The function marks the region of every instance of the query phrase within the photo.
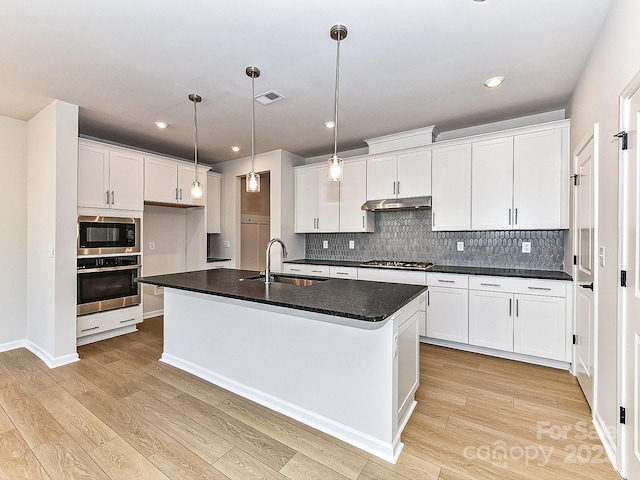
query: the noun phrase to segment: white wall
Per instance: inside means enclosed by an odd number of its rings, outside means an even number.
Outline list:
[[[598,282],[597,286],[599,327],[596,333],[596,389],[594,401],[594,414],[604,427],[610,426],[614,433],[618,418],[617,386],[617,296],[619,277],[617,262],[618,242],[617,202],[618,198],[618,163],[619,141],[612,136],[619,131],[619,95],[640,69],[640,30],[637,23],[640,18],[640,2],[636,0],[617,0],[614,4],[603,31],[597,42],[573,95],[569,108],[571,120],[571,150],[592,131],[594,123],[600,123],[600,132],[598,184],[599,192],[598,229],[599,245],[606,248],[606,267],[598,267]],[[613,435],[609,440],[615,449],[615,439]]]
[[[186,209],[146,205],[144,210],[143,223],[143,275],[148,276],[181,272],[185,270],[186,255],[185,253]],[[150,285],[143,285],[143,302],[145,319],[163,310],[163,295],[154,295],[155,288]],[[149,246],[150,241],[155,244],[155,249],[151,250]]]
[[[27,122],[0,116],[0,206],[0,223],[3,232],[0,236],[0,351],[17,348],[16,342],[21,342],[26,338],[27,274]]]
[[[304,164],[303,158],[283,150],[277,150],[255,156],[255,172],[261,172],[270,171],[270,189],[271,221],[270,234],[271,238],[280,237],[286,244],[290,259],[304,258],[304,235],[294,233],[294,178],[293,167]],[[230,268],[239,268],[241,216],[240,185],[240,177],[246,175],[250,170],[250,156],[240,159],[216,164],[216,170],[223,174],[221,189],[221,242],[229,241],[230,247],[222,251],[222,256],[232,258]],[[272,251],[272,269],[278,272],[281,268],[281,250],[275,247]]]
[[[29,120],[27,130],[27,334],[27,346],[37,354],[51,367],[77,360],[76,345],[76,240],[78,107],[64,102],[55,101]]]

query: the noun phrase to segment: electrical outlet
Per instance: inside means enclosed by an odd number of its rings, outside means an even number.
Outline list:
[[[155,242],[149,242],[149,248],[150,250],[154,250],[155,248]]]
[[[223,241],[223,248],[230,248],[230,241]]]
[[[531,242],[522,242],[522,253],[531,253]]]
[[[324,249],[328,249],[329,247],[328,240],[324,240],[322,243],[323,250]]]
[[[353,240],[349,240],[349,249],[355,249],[355,241]]]
[[[457,251],[459,252],[463,252],[464,250],[464,241],[458,241],[457,244]]]

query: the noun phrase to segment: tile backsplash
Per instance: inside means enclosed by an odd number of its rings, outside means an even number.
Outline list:
[[[434,232],[431,228],[431,209],[407,211],[384,211],[375,213],[375,233],[365,233],[306,234],[305,256],[309,259],[351,261],[364,261],[376,259],[402,261],[429,261],[435,264],[505,268],[518,268],[542,270],[564,270],[565,244],[567,230],[537,231],[492,231]],[[531,243],[531,253],[522,253],[522,241]],[[456,244],[460,241],[464,242],[464,251],[458,253]],[[349,249],[349,240],[354,240],[355,248]],[[323,248],[323,241],[327,241],[329,248]]]

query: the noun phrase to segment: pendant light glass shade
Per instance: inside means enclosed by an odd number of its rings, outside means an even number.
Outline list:
[[[252,97],[251,95],[252,109],[251,136],[251,171],[246,176],[246,192],[260,192],[260,175],[254,171],[255,155],[255,78],[260,77],[260,70],[256,67],[250,66],[246,68],[246,73],[252,80]]]
[[[336,67],[335,88],[334,119],[334,153],[328,160],[328,181],[341,181],[343,177],[343,160],[338,156],[337,151],[338,125],[338,110],[339,88],[339,72],[340,50],[340,43],[347,35],[347,28],[343,25],[334,25],[330,30],[330,34],[331,38],[337,41]]]
[[[198,180],[198,148],[197,141],[198,137],[197,118],[197,103],[200,103],[202,100],[201,96],[196,94],[191,94],[187,97],[193,102],[194,108],[194,127],[195,131],[194,142],[194,162],[195,176],[194,181],[191,188],[191,197],[196,199],[200,199],[203,195],[203,191],[202,186]]]

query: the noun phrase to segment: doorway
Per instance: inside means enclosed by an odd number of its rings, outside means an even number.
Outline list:
[[[263,271],[265,267],[265,251],[270,238],[270,172],[259,172],[260,178],[260,192],[246,192],[246,178],[241,176],[241,196],[240,269]]]

